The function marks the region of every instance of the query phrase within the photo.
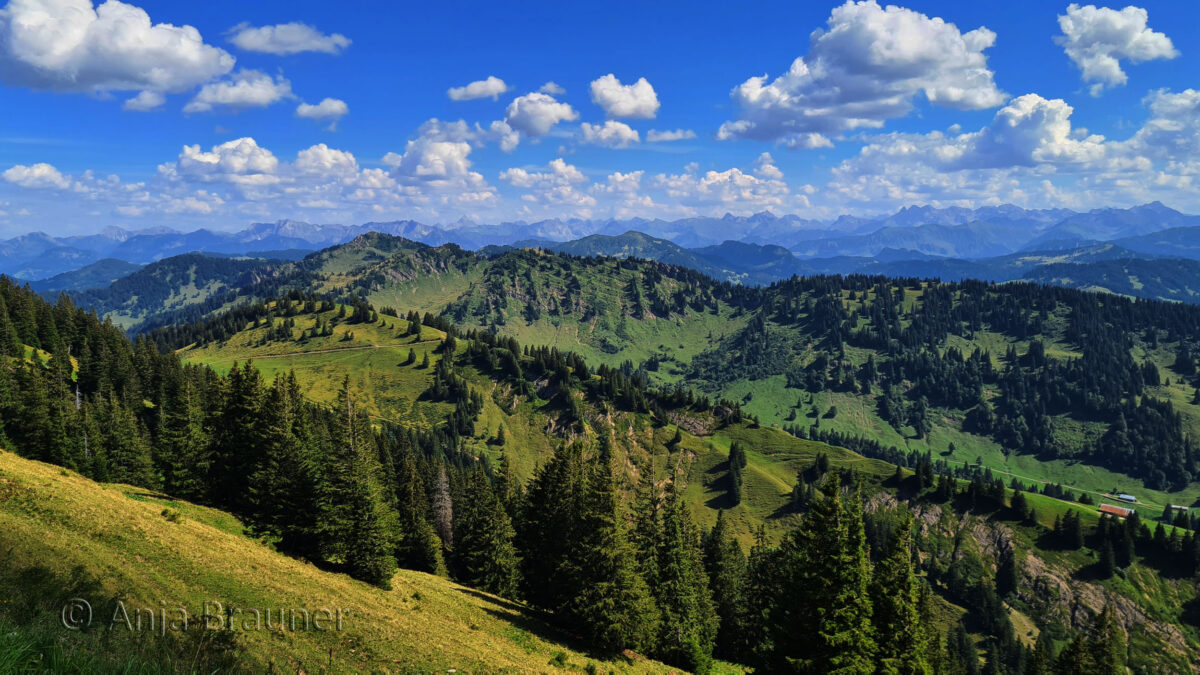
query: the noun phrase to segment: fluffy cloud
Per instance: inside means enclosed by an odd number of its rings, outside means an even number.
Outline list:
[[[552,95],[534,92],[521,96],[513,100],[507,107],[505,121],[510,127],[531,137],[540,137],[545,135],[559,122],[576,120],[579,114],[568,104],[557,101]]]
[[[539,92],[555,96],[561,96],[566,94],[566,89],[552,81],[548,81],[538,89]]]
[[[646,138],[647,142],[655,143],[656,142],[669,142],[692,139],[696,139],[696,133],[689,129],[663,130],[652,130],[647,131]]]
[[[0,174],[6,181],[25,188],[49,188],[66,189],[70,187],[71,183],[58,169],[48,163],[38,163],[31,166],[19,165],[14,166]]]
[[[660,106],[655,90],[644,77],[629,85],[624,85],[611,73],[590,82],[591,100],[602,108],[609,118],[629,118],[650,119],[654,118]]]
[[[1148,13],[1144,8],[1128,6],[1121,10],[1070,4],[1065,13],[1057,18],[1063,34],[1055,37],[1056,43],[1063,47],[1066,54],[1081,70],[1083,82],[1094,83],[1090,90],[1093,96],[1098,96],[1105,88],[1126,84],[1127,76],[1119,64],[1122,58],[1135,64],[1156,59],[1172,59],[1179,55],[1171,41],[1165,34],[1154,31],[1147,27]]]
[[[592,213],[591,209],[596,203],[596,198],[577,188],[586,181],[586,177],[575,166],[568,164],[561,158],[556,158],[547,165],[547,171],[528,171],[522,168],[512,168],[502,171],[499,175],[500,180],[508,183],[514,187],[529,190],[520,198],[529,206],[538,206],[544,210],[551,207],[568,209],[572,214],[582,217],[591,217]]]
[[[843,203],[889,208],[902,204],[923,203],[972,205],[1007,202],[1031,205],[1085,205],[1089,199],[1108,204],[1119,198],[1129,203],[1160,198],[1154,190],[1170,188],[1178,199],[1182,188],[1191,189],[1189,176],[1200,171],[1200,164],[1191,160],[1200,150],[1200,92],[1189,90],[1180,93],[1157,92],[1146,99],[1153,117],[1127,141],[1112,141],[1071,125],[1072,108],[1063,101],[1030,94],[1015,98],[998,111],[990,125],[969,133],[956,127],[947,132],[883,134],[870,139],[857,154],[834,169],[829,194]]]
[[[348,105],[340,99],[326,98],[317,104],[301,103],[297,108],[295,113],[297,117],[315,120],[331,120],[330,129],[334,128],[339,120],[349,112]]]
[[[791,148],[830,147],[829,135],[856,129],[881,127],[886,120],[908,115],[918,92],[935,105],[968,110],[994,107],[1004,103],[1005,95],[997,89],[983,51],[993,45],[996,35],[984,26],[963,34],[955,25],[899,6],[880,7],[876,1],[849,2],[832,10],[827,29],[812,32],[808,55],[795,59],[788,72],[769,82],[767,76],[752,77],[734,89],[731,96],[740,109],[739,119],[722,124],[718,139],[742,138],[776,142]]]
[[[267,149],[259,146],[253,138],[244,137],[213,146],[208,152],[202,151],[199,145],[185,145],[175,162],[158,166],[159,174],[169,179],[182,179],[205,182],[222,182],[251,186],[277,183],[279,179],[275,174],[279,164],[278,159]]]
[[[147,13],[139,7],[114,0],[108,0],[95,9],[90,0],[10,0],[6,7],[0,10],[0,79],[8,83],[38,89],[79,92],[133,91],[160,92],[181,92],[225,74],[233,68],[235,59],[224,50],[205,44],[199,32],[194,27],[152,23]]]
[[[622,122],[608,120],[602,125],[593,125],[585,122],[581,126],[583,142],[613,148],[624,148],[633,143],[638,143],[640,139],[638,132]]]
[[[294,168],[301,173],[313,175],[353,175],[358,173],[358,165],[355,156],[348,152],[331,148],[322,143],[298,152],[296,160],[293,164]]]
[[[301,23],[294,22],[268,26],[254,27],[245,22],[229,30],[229,41],[242,50],[280,55],[288,55],[305,52],[318,52],[332,54],[337,54],[351,44],[351,40],[343,35],[335,33],[326,35],[311,26]]]
[[[490,97],[494,100],[498,99],[499,95],[507,92],[509,88],[504,81],[494,76],[489,76],[484,80],[474,81],[462,87],[453,87],[447,90],[447,94],[450,99],[456,101],[464,101]]]
[[[293,98],[290,82],[281,76],[273,78],[262,71],[242,69],[236,73],[229,79],[205,85],[182,110],[186,113],[209,112],[217,106],[225,106],[234,108],[265,107],[284,99]]]
[[[756,162],[752,171],[748,173],[736,168],[719,171],[709,171],[700,175],[691,170],[672,175],[660,174],[654,178],[654,187],[660,190],[686,214],[709,213],[729,213],[746,214],[768,209],[789,210],[794,207],[808,207],[808,201],[804,195],[794,195],[768,153],[763,153]]]

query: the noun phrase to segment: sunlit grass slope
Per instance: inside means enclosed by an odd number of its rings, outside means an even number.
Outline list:
[[[426,574],[402,571],[394,579],[393,590],[385,591],[278,554],[260,542],[242,535],[238,521],[223,512],[178,502],[128,486],[98,484],[68,471],[0,451],[0,580],[7,585],[30,577],[30,570],[61,579],[95,578],[99,585],[86,593],[96,608],[120,596],[128,609],[185,606],[197,612],[207,600],[238,608],[329,608],[346,610],[342,631],[235,631],[235,643],[242,662],[238,670],[296,672],[538,672],[581,671],[593,662],[601,672],[668,672],[658,663],[636,659],[607,660],[575,650],[570,640],[523,607]],[[66,653],[100,643],[61,628],[60,644]],[[23,622],[34,618],[0,604],[0,622],[18,626],[9,639],[17,638]],[[94,625],[108,625],[111,616],[97,609]],[[56,610],[42,623],[50,627],[58,618]]]

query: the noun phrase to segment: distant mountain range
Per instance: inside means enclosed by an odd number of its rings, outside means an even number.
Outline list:
[[[211,256],[296,260],[308,253],[343,243],[372,231],[435,246],[451,243],[484,253],[530,246],[574,255],[645,258],[690,268],[718,279],[760,285],[799,274],[854,273],[970,278],[1003,281],[1025,278],[1033,268],[1048,264],[1088,264],[1105,260],[1175,258],[1200,261],[1200,216],[1183,214],[1156,202],[1126,209],[1099,209],[1084,213],[1063,209],[1030,210],[1010,205],[969,208],[908,207],[890,215],[873,218],[848,216],[823,221],[767,212],[746,216],[700,217],[669,221],[656,219],[519,221],[485,225],[467,221],[435,226],[413,221],[371,222],[358,225],[320,225],[288,220],[253,224],[240,232],[179,232],[165,228],[131,231],[111,227],[95,235],[59,237],[36,232],[0,242],[0,272],[24,280],[38,280],[33,287],[43,293],[104,287],[139,266],[193,251]]]

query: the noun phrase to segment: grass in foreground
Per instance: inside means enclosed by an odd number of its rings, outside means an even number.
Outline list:
[[[590,662],[602,672],[668,672],[666,666],[636,657],[607,659],[579,651],[571,640],[525,607],[425,574],[402,570],[394,579],[393,590],[384,591],[276,553],[261,542],[234,532],[237,523],[225,513],[164,498],[131,486],[98,484],[69,471],[0,452],[0,596],[13,599],[0,608],[0,672],[26,669],[143,672],[221,668],[323,672],[448,672],[555,672],[586,669]],[[240,630],[211,633],[166,631],[168,637],[156,639],[146,631],[129,633],[123,623],[107,631],[117,600],[122,600],[132,620],[136,608],[155,611],[182,606],[197,616],[206,602],[219,601],[225,608],[293,608],[345,610],[343,630]],[[92,630],[69,631],[60,624],[61,603],[73,596],[86,598],[95,609]],[[168,621],[178,615],[168,609]]]

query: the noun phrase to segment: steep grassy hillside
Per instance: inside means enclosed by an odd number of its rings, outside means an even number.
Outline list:
[[[262,542],[243,536],[241,525],[230,515],[124,485],[102,485],[61,469],[0,451],[0,583],[5,599],[0,605],[0,669],[21,673],[41,662],[55,670],[122,670],[121,663],[139,670],[163,667],[185,671],[223,665],[235,671],[336,672],[579,672],[589,665],[617,672],[667,672],[671,669],[638,657],[609,662],[578,651],[568,636],[554,630],[523,606],[425,574],[402,570],[388,592],[277,554]],[[251,609],[343,610],[343,624],[326,623],[328,630],[255,630]],[[73,595],[87,600],[93,607],[92,629],[86,632],[70,632],[58,624],[63,603]],[[197,627],[206,601],[244,610],[234,618],[238,629],[206,632]],[[150,631],[148,610],[159,616],[165,604],[168,621],[178,621],[180,605],[190,612],[193,623],[188,632],[170,631],[165,639]],[[130,633],[123,623],[110,623],[120,599],[133,623],[142,609],[143,631]]]

